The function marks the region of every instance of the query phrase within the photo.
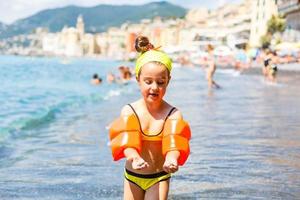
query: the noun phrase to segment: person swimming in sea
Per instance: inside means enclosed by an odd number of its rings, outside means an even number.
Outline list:
[[[97,85],[98,85],[102,83],[102,78],[99,77],[98,74],[94,74],[90,82],[92,83],[90,84]]]

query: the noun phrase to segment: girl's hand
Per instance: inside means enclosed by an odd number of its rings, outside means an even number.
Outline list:
[[[173,152],[171,152],[167,153],[165,161],[163,166],[163,170],[168,173],[173,173],[177,171],[178,171],[178,164],[177,160],[179,156],[179,152],[175,151]]]
[[[126,155],[127,160],[131,162],[132,168],[138,170],[143,169],[150,166],[149,165],[143,158],[141,158],[137,151],[133,148],[126,148],[124,151],[125,157]]]
[[[143,169],[149,167],[149,164],[140,157],[133,157],[135,158],[131,158],[132,164],[132,168],[138,170]]]

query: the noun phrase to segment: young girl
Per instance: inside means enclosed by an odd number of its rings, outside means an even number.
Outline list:
[[[126,163],[124,173],[124,199],[167,199],[171,174],[177,171],[180,165],[183,165],[189,154],[189,148],[190,130],[188,125],[182,118],[180,111],[163,100],[168,85],[171,78],[170,74],[172,67],[172,63],[168,55],[160,51],[156,50],[146,37],[141,36],[136,39],[135,49],[141,53],[137,60],[135,69],[137,81],[143,98],[124,106],[121,112],[121,116],[111,124],[110,131],[111,147],[114,160],[118,160],[124,157],[126,158]]]

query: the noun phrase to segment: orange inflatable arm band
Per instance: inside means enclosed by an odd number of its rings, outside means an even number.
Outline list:
[[[190,153],[189,142],[191,135],[190,127],[189,127],[188,123],[183,120],[180,120],[168,119],[165,124],[164,129],[164,136],[162,142],[162,152],[164,156],[170,151],[176,150],[180,152],[180,156],[178,159],[178,164],[180,165],[184,165]]]
[[[111,124],[109,132],[111,149],[112,150],[112,154],[114,161],[116,161],[120,159],[125,157],[124,152],[125,148],[132,148],[136,149],[140,154],[141,150],[141,137],[139,129],[139,124],[135,116],[134,115],[130,115],[130,116],[121,117],[117,119]]]

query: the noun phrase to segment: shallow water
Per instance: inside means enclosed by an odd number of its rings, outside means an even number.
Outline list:
[[[117,71],[117,67],[120,63],[109,61],[86,59],[71,59],[66,65],[58,58],[34,58],[2,56],[0,60],[0,187],[0,199],[40,199],[67,199],[121,199],[123,193],[122,182],[123,162],[113,162],[107,144],[108,140],[106,127],[108,123],[118,115],[123,104],[131,102],[139,97],[138,89],[134,82],[124,85],[109,85],[93,86],[89,84],[89,80],[95,71],[103,78],[108,71]],[[175,68],[166,99],[181,110],[192,129],[191,154],[187,164],[174,174],[171,183],[170,199],[300,199],[300,104],[299,81],[293,84],[283,83],[273,85],[265,83],[259,75],[240,75],[231,70],[218,69],[215,79],[223,88],[216,90],[208,91],[203,72],[200,68]]]

